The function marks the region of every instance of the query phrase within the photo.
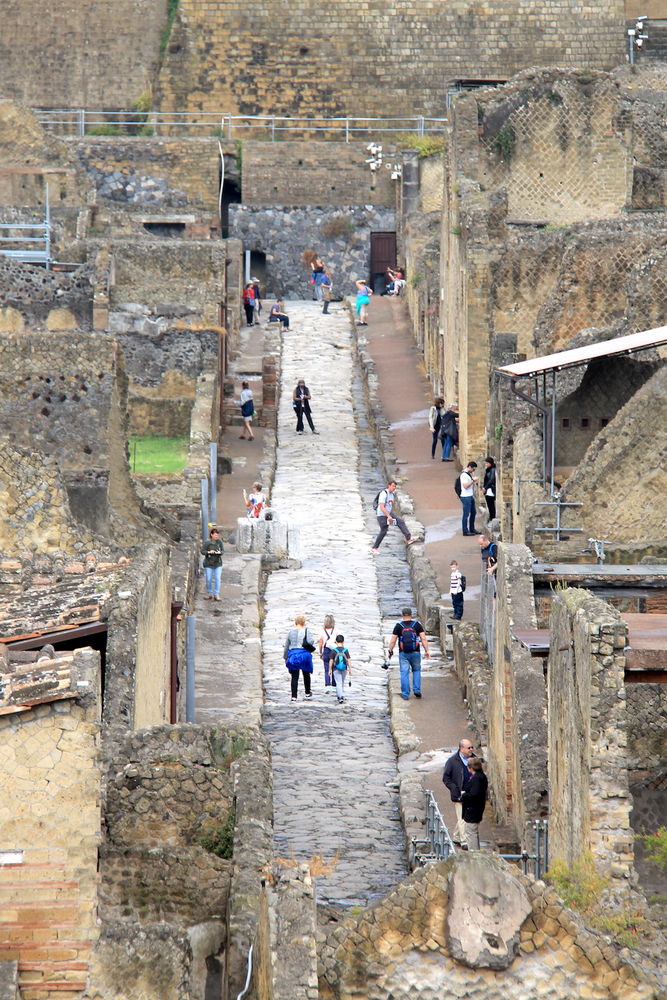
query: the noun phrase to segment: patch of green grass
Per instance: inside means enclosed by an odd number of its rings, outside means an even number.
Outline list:
[[[180,473],[184,468],[187,460],[189,445],[189,438],[151,437],[132,436],[129,441],[129,457],[131,470],[138,475],[162,475]]]
[[[443,135],[436,135],[432,134],[420,136],[416,134],[407,133],[398,135],[396,141],[402,148],[406,148],[414,150],[418,153],[418,158],[421,159],[435,155],[443,155],[445,147],[445,139]]]
[[[107,123],[108,124],[103,124],[92,126],[86,129],[86,135],[93,136],[117,136],[121,134],[121,129],[117,124]]]

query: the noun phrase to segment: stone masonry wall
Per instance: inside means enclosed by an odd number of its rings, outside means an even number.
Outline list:
[[[549,722],[548,738],[550,787],[550,855],[571,863],[587,850],[592,851],[597,867],[624,885],[633,868],[633,842],[629,819],[631,804],[628,786],[627,759],[627,714],[624,683],[625,656],[623,651],[627,641],[627,627],[616,610],[584,590],[568,589],[553,599],[550,625],[551,643],[548,666]]]
[[[0,332],[20,333],[26,330],[90,330],[92,326],[92,309],[93,287],[91,269],[85,265],[70,273],[47,271],[42,267],[24,264],[0,255]]]
[[[336,209],[272,207],[255,209],[241,205],[230,207],[230,233],[242,241],[245,250],[260,251],[266,254],[265,297],[311,298],[310,270],[304,269],[301,256],[305,248],[317,251],[331,272],[334,297],[355,294],[355,279],[370,279],[370,232],[395,231],[395,213],[387,208],[355,205]]]
[[[453,79],[505,80],[525,66],[550,65],[609,69],[624,60],[624,9],[621,0],[605,0],[583,11],[569,0],[548,0],[544,3],[497,1],[492,8],[478,0],[469,0],[450,6],[418,0],[388,6],[379,0],[371,0],[363,10],[351,0],[342,0],[328,8],[304,3],[295,18],[278,0],[262,0],[245,12],[232,0],[182,0],[159,78],[158,101],[164,110],[202,109],[242,115],[361,115],[388,116],[443,113],[443,82]]]
[[[78,698],[54,702],[0,717],[0,820],[3,850],[19,851],[16,863],[0,865],[0,890],[3,902],[3,930],[0,945],[0,961],[18,960],[22,1000],[41,1000],[78,994],[85,988],[91,951],[99,932],[96,918],[97,856],[100,836],[99,689],[100,655],[83,648],[74,654],[73,668],[89,692]]]
[[[489,779],[495,790],[495,799],[498,815],[504,821],[512,824],[521,843],[527,843],[526,827],[529,822],[542,817],[546,812],[548,800],[548,786],[546,752],[546,690],[540,660],[532,659],[530,655],[510,633],[511,628],[536,628],[532,575],[532,554],[524,546],[504,544],[498,547],[496,630],[492,680],[489,691],[488,712]]]
[[[81,0],[75,6],[62,4],[59,0],[9,0],[3,7],[4,28],[0,48],[0,91],[4,96],[28,105],[56,108],[81,107],[99,108],[120,107],[129,108],[150,86],[150,80],[157,67],[160,35],[166,23],[166,0],[117,0],[111,21],[108,7],[96,0]]]

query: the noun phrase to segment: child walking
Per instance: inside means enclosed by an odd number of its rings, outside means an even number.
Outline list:
[[[346,677],[350,678],[349,682],[351,685],[351,662],[349,650],[344,646],[344,635],[338,634],[335,639],[336,644],[332,652],[329,664],[331,670],[332,667],[339,704],[344,702],[344,688]]]
[[[465,579],[460,572],[457,561],[453,559],[450,564],[450,593],[453,609],[450,615],[454,620],[461,620],[463,616],[464,606],[464,599],[463,594],[465,587]]]

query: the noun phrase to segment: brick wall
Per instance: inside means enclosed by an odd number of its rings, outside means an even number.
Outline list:
[[[246,10],[233,0],[181,0],[178,18],[159,78],[159,99],[165,109],[201,108],[237,114],[330,115],[443,115],[445,81],[449,79],[506,79],[525,66],[552,65],[608,69],[623,61],[625,53],[623,0],[608,0],[582,9],[569,0],[549,0],[541,4],[500,0],[490,7],[479,0],[446,5],[417,0],[387,6],[382,0],[372,0],[362,8],[351,0],[342,0],[329,7],[303,3],[294,11],[277,0],[262,0]]]

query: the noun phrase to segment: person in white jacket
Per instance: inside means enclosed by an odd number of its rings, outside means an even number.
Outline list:
[[[440,397],[436,397],[429,411],[428,421],[430,430],[432,434],[432,459],[435,459],[435,455],[437,447],[443,417],[445,412],[444,405],[444,398]]]

